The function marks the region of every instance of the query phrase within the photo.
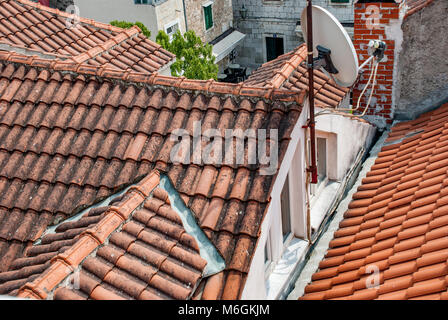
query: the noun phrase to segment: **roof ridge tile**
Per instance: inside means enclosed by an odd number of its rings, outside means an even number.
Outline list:
[[[110,67],[98,66],[93,66],[83,63],[77,63],[74,61],[65,61],[51,60],[34,57],[29,58],[25,61],[16,62],[18,63],[32,67],[53,69],[56,71],[67,71],[81,74],[85,74],[107,78],[115,80],[130,81],[140,80],[138,83],[148,83],[146,84],[189,90],[200,91],[208,93],[227,94],[236,96],[255,97],[270,100],[280,100],[286,102],[294,102],[303,103],[305,89],[301,92],[268,87],[263,88],[246,85],[243,82],[238,84],[219,82],[213,79],[205,80],[188,79],[181,77],[177,77],[161,75],[154,71],[151,75],[133,71],[124,71]],[[16,63],[15,57],[23,57],[23,55],[15,53],[6,55],[0,52],[0,60],[4,60],[10,63]]]
[[[75,61],[76,63],[81,64],[89,60],[110,50],[119,45],[123,42],[128,40],[136,36],[140,32],[140,28],[138,26],[134,26],[129,29],[124,29],[119,33],[101,44],[94,47],[78,55],[71,58],[71,60]]]
[[[290,59],[287,60],[283,63],[283,67],[278,71],[276,73],[270,82],[274,88],[281,88],[284,83],[288,79],[301,63],[305,60],[306,56],[307,55],[303,56],[303,53],[307,51],[307,47],[306,44],[302,44],[302,45],[298,47]]]
[[[106,210],[101,220],[93,226],[81,233],[77,242],[68,249],[52,258],[49,269],[31,282],[27,283],[19,289],[17,296],[23,298],[47,299],[49,293],[58,285],[92,252],[99,246],[104,243],[113,232],[123,223],[128,219],[130,215],[145,199],[154,188],[158,185],[160,178],[160,174],[157,170],[153,171],[135,186],[128,189],[129,198],[118,206],[112,206]],[[138,190],[138,193],[132,191]]]

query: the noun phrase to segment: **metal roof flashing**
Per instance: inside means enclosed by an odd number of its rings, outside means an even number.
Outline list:
[[[178,214],[181,219],[186,232],[195,239],[199,247],[201,257],[207,261],[207,264],[204,270],[203,277],[208,277],[225,269],[225,262],[215,247],[207,237],[203,231],[198,225],[194,216],[190,209],[188,209],[173,185],[167,176],[161,174],[159,187],[168,193],[171,206]]]

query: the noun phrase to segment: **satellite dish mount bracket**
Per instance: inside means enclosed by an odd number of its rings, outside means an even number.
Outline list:
[[[339,73],[339,72],[334,65],[331,58],[331,50],[322,46],[318,45],[316,48],[318,52],[318,57],[314,58],[314,68],[320,68],[320,67],[324,68],[327,72],[331,74],[335,74]]]

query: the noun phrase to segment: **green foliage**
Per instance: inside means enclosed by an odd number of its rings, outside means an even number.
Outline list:
[[[168,50],[176,55],[176,61],[171,66],[171,72],[173,76],[180,76],[182,75],[190,79],[198,79],[202,80],[215,79],[216,81],[219,68],[215,63],[215,58],[212,53],[212,46],[209,44],[203,44],[201,40],[192,30],[188,31],[182,36],[179,30],[174,34],[172,40],[170,41],[169,37],[165,32],[160,30],[156,38],[156,42],[161,45],[164,49]]]
[[[146,27],[143,23],[136,21],[138,22],[133,23],[131,22],[114,20],[109,23],[113,26],[114,26],[126,29],[128,29],[135,25],[139,27],[144,35],[150,39],[151,33]]]

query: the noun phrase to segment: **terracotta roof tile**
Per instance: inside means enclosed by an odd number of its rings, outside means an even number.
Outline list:
[[[170,160],[170,152],[174,144],[169,139],[169,134],[176,129],[187,129],[192,135],[193,121],[204,120],[204,129],[217,128],[222,130],[227,128],[278,129],[281,146],[279,160],[283,158],[293,128],[300,114],[304,94],[282,90],[281,96],[275,89],[250,88],[243,85],[223,84],[212,81],[199,81],[153,75],[149,77],[133,72],[114,74],[107,78],[103,69],[93,68],[94,77],[72,73],[77,67],[67,65],[58,67],[64,74],[52,69],[55,65],[44,59],[13,63],[15,53],[0,54],[0,99],[4,108],[0,108],[0,159],[3,165],[0,174],[0,208],[3,212],[0,224],[0,246],[4,271],[18,258],[22,257],[25,244],[37,240],[50,224],[54,224],[109,196],[145,176],[153,169],[159,169],[169,177],[206,234],[223,255],[227,263],[219,298],[237,296],[241,294],[260,230],[260,225],[270,200],[268,196],[276,177],[259,177],[259,164],[249,164],[246,156],[243,164],[222,166],[202,163],[187,165],[174,164]],[[198,250],[193,240],[176,226],[177,221],[161,199],[159,208],[143,209],[134,214],[135,220],[145,225],[151,220],[150,227],[170,235],[183,246]],[[110,240],[113,245],[140,257],[157,260],[157,251],[147,251],[146,242],[158,242],[141,231],[142,240],[136,240],[123,232],[114,234]],[[76,226],[70,233],[40,246],[32,246],[30,252],[35,255],[64,250],[75,244],[70,242],[76,235]],[[174,259],[181,259],[192,268],[201,268],[201,264],[180,246],[174,246],[171,251]],[[65,259],[79,260],[78,256],[68,256],[51,266],[60,277],[66,272]],[[152,287],[141,292],[141,297],[168,297],[172,292],[161,293]],[[14,292],[24,283],[21,277],[13,288],[8,280],[1,292]],[[90,232],[91,245],[101,242],[107,235]],[[34,297],[46,296],[39,289],[28,288],[25,292]],[[95,293],[100,296],[108,290],[110,284],[103,284]],[[63,290],[59,296],[87,297],[86,293],[69,294]],[[235,183],[236,179],[252,184],[254,188]],[[160,210],[160,217],[153,220],[154,210]],[[177,272],[170,263],[166,263],[163,267]],[[128,213],[117,210],[117,216],[126,217]],[[178,282],[168,279],[176,289]],[[225,285],[230,278],[233,285]],[[237,109],[241,103],[245,109]]]
[[[181,220],[171,217],[170,221],[156,210],[144,224],[138,213],[145,210],[142,205],[155,208],[149,204],[163,197],[164,206],[170,207],[167,193],[155,188],[159,182],[157,173],[152,173],[117,199],[112,200],[111,205],[90,210],[80,220],[64,223],[56,228],[56,233],[50,233],[42,238],[41,244],[32,247],[27,252],[25,258],[17,259],[14,265],[15,270],[0,274],[1,281],[0,290],[6,294],[18,290],[18,295],[24,297],[47,298],[47,292],[55,291],[55,299],[131,299],[150,298],[144,292],[149,290],[162,298],[186,299],[190,296],[201,278],[206,262],[200,257],[197,245],[192,241],[192,246],[178,240],[181,238],[162,226],[168,224],[184,233]],[[61,281],[72,272],[70,268],[80,265],[80,272],[71,275],[78,287],[65,286]],[[96,253],[90,254],[95,247],[99,247]],[[157,218],[159,223],[151,224]],[[110,242],[105,242],[110,236]],[[60,264],[62,260],[66,265]]]
[[[433,2],[435,0],[407,0],[403,3],[406,7],[406,11],[405,18],[406,18],[417,12],[421,10]]]
[[[275,59],[264,64],[252,73],[244,83],[252,86],[281,88],[288,90],[296,91],[300,92],[308,90],[308,73],[305,65],[307,54],[306,44],[303,44],[291,52],[282,55]],[[336,84],[320,70],[315,70],[315,82],[316,106],[323,107],[336,108],[349,93],[349,89],[341,87]]]
[[[448,103],[436,110],[425,114],[413,121],[400,123],[392,127],[389,137],[371,169],[370,178],[365,178],[355,194],[339,230],[335,232],[328,251],[318,270],[312,277],[313,281],[305,289],[305,295],[300,299],[330,299],[334,298],[351,299],[439,299],[448,287],[446,258],[448,254],[448,242],[446,237],[448,220],[445,206],[447,163],[444,159],[446,130],[434,129],[444,127],[447,120],[441,121],[440,116],[448,110]],[[373,265],[377,266],[379,271],[379,288],[368,289],[366,280],[369,276],[368,269]],[[384,167],[384,173],[374,173]],[[397,168],[403,168],[406,174],[402,174]]]
[[[141,30],[135,26],[127,30],[96,22],[92,20],[81,18],[77,27],[69,28],[66,23],[69,14],[26,0],[5,0],[0,3],[1,14],[0,19],[1,24],[0,33],[0,50],[21,52],[29,56],[51,57],[55,60],[95,66],[101,66],[118,70],[130,70],[147,73],[151,73],[161,69],[166,66],[174,59],[174,55],[141,34]]]

